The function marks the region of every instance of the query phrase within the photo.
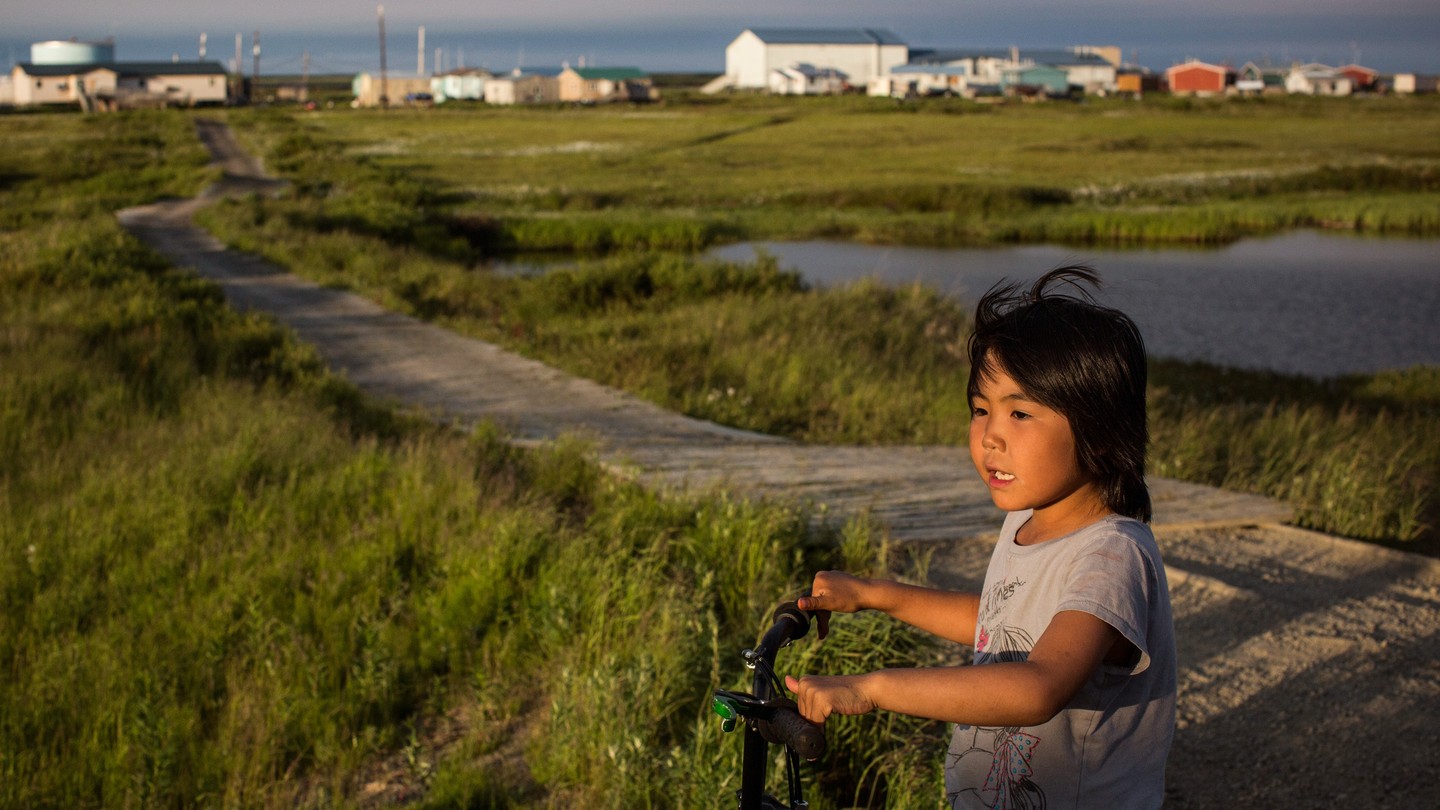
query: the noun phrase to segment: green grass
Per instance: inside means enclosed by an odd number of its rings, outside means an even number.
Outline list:
[[[355,288],[391,306],[515,349],[577,374],[630,390],[667,407],[718,422],[813,442],[961,444],[967,432],[963,346],[969,319],[962,305],[919,287],[892,290],[868,283],[824,291],[809,290],[767,258],[741,265],[652,251],[615,253],[531,278],[503,277],[471,266],[476,244],[503,245],[505,228],[498,219],[477,220],[469,231],[445,224],[455,187],[429,178],[439,165],[460,172],[447,151],[404,170],[386,160],[354,159],[344,166],[326,160],[344,149],[326,145],[326,127],[265,115],[240,122],[257,147],[278,143],[276,166],[293,171],[299,193],[281,201],[245,200],[210,209],[202,219],[232,245],[262,254],[319,282]],[[1294,507],[1300,525],[1368,540],[1434,545],[1440,460],[1435,401],[1440,385],[1427,369],[1324,383],[1174,364],[1154,368],[1152,473],[1278,497]],[[1305,183],[1389,188],[1395,192],[1373,210],[1435,201],[1425,177],[1376,168],[1327,169],[1322,166],[1260,181],[1214,205],[1262,208],[1271,220],[1294,226],[1324,206],[1316,199],[1304,203],[1307,214],[1281,206],[1256,184],[1290,193]],[[1135,108],[1134,115],[1190,121],[1198,133],[1234,120],[1334,115],[1336,106],[1300,104],[1277,107],[1241,105],[1211,111]],[[847,106],[779,106],[772,100],[721,107],[725,116],[744,116],[754,103],[766,114],[897,117],[850,100]],[[986,206],[1015,214],[1015,238],[1028,231],[1023,208],[1044,197],[1013,187],[981,199]],[[608,211],[560,209],[551,214],[557,228],[577,228]],[[1015,115],[1104,120],[1133,108],[1118,105],[1096,114],[1072,109]],[[519,112],[522,121],[552,116],[549,139],[561,137],[573,111]],[[399,115],[392,123],[356,118],[351,139],[379,126],[407,132],[413,120]],[[1049,215],[1043,228],[1066,228],[1072,220]],[[1142,222],[1136,215],[1116,216],[1115,228]],[[1153,213],[1153,228],[1173,227],[1167,215]],[[921,114],[898,121],[945,119],[943,114]],[[601,115],[597,129],[626,119]],[[373,200],[384,216],[364,215]],[[1366,393],[1378,385],[1391,392],[1383,397]],[[1076,229],[1094,225],[1077,215]],[[1139,148],[1127,139],[1115,150]],[[1400,115],[1396,106],[1373,114]]]
[[[277,169],[292,169],[302,191],[290,204],[333,209],[330,193],[370,170],[394,170],[439,190],[426,222],[486,223],[474,245],[480,251],[590,249],[629,245],[688,249],[697,240],[836,238],[933,245],[1055,240],[1078,243],[1215,243],[1296,226],[1354,229],[1377,233],[1433,234],[1440,230],[1440,106],[1426,98],[1232,100],[1220,103],[1089,101],[1083,104],[985,106],[957,100],[901,106],[884,99],[744,99],[696,100],[642,108],[571,109],[481,108],[415,111],[336,111],[307,116],[299,127],[268,116],[249,118],[257,147],[277,155]],[[287,168],[284,155],[314,140],[326,148]]]
[[[191,195],[210,178],[187,116],[175,112],[96,116],[0,116],[0,463],[0,807],[361,806],[378,798],[425,807],[695,807],[730,801],[738,777],[739,739],[721,735],[704,702],[715,685],[744,686],[737,650],[754,640],[766,609],[820,564],[862,571],[901,567],[863,522],[832,536],[786,505],[659,495],[603,474],[575,441],[523,452],[488,427],[467,436],[372,405],[269,322],[229,311],[214,287],[170,268],[115,226],[112,209],[168,195]],[[425,214],[449,206],[450,187],[394,167],[359,162],[353,174],[279,205],[250,199],[213,216],[228,234],[323,282],[356,287],[392,305],[510,345],[702,415],[820,441],[959,441],[964,311],[925,289],[809,291],[771,262],[699,264],[677,255],[620,255],[535,279],[503,279],[467,266],[476,243],[449,227],[427,232]],[[1155,471],[1284,495],[1318,526],[1395,541],[1433,524],[1440,377],[1431,369],[1320,382],[1178,364],[1154,367]],[[817,807],[938,805],[942,727],[878,715],[833,724],[833,753],[809,792]],[[847,670],[934,660],[945,653],[886,622],[843,622],[830,642],[787,650],[786,669]],[[289,125],[268,119],[250,130],[258,142]],[[756,100],[735,107],[771,115],[781,106]],[[301,162],[312,148],[296,142],[290,160]]]
[[[711,497],[665,497],[603,474],[576,441],[523,452],[487,426],[468,436],[375,406],[325,371],[315,355],[261,318],[228,310],[216,288],[172,268],[118,229],[109,206],[141,203],[168,188],[189,193],[203,180],[187,116],[168,113],[100,118],[0,118],[0,137],[42,126],[51,132],[4,156],[6,172],[35,172],[0,189],[0,383],[0,759],[0,807],[363,807],[373,796],[430,807],[694,807],[729,801],[738,780],[739,739],[721,735],[706,706],[711,688],[743,684],[739,649],[752,643],[766,610],[820,563],[875,569],[884,549],[857,523],[839,545],[794,508]],[[904,760],[906,779],[884,784],[898,807],[938,798],[939,746],[916,754],[879,733],[860,733],[855,744]],[[126,186],[127,164],[114,134],[150,137],[180,156],[163,184]],[[838,766],[814,795],[817,807],[846,806],[862,776]],[[99,175],[63,181],[40,173],[76,148],[96,153]],[[37,205],[56,205],[71,216],[43,221],[24,212]]]

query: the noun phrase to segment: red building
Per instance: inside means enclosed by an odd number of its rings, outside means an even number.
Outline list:
[[[1376,71],[1359,65],[1351,64],[1337,69],[1339,73],[1351,79],[1353,89],[1357,91],[1364,91],[1372,89],[1378,80],[1380,74]]]
[[[1224,93],[1232,78],[1232,73],[1228,68],[1201,62],[1197,60],[1192,60],[1181,65],[1172,66],[1165,71],[1166,79],[1170,92],[1180,94],[1198,94],[1203,95]]]

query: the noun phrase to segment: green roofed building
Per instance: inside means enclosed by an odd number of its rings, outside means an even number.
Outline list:
[[[638,102],[656,100],[658,96],[651,79],[645,72],[635,67],[608,67],[602,68],[566,66],[559,75],[559,99],[563,102],[590,104],[624,101]]]

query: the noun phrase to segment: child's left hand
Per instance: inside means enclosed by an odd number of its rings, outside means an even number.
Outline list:
[[[800,714],[810,721],[819,724],[824,722],[831,714],[854,715],[869,713],[877,707],[864,693],[862,688],[863,676],[807,676],[797,679],[790,675],[785,678],[787,688],[794,694]]]

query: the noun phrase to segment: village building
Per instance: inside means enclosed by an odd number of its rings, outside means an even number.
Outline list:
[[[422,101],[428,103],[433,100],[430,76],[410,74],[374,74],[361,71],[352,81],[353,107],[401,106]]]
[[[507,74],[494,76],[486,82],[486,103],[501,105],[534,104],[554,103],[560,101],[559,82],[560,69],[540,68],[517,68]]]
[[[197,61],[144,62],[114,60],[114,42],[88,43],[69,41],[52,41],[32,44],[31,61],[14,64],[9,75],[9,102],[17,106],[56,105],[74,105],[86,110],[149,106],[191,106],[226,103],[229,99],[229,81],[224,67],[217,62]]]
[[[1059,89],[1060,81],[1047,72],[1043,84],[1051,95],[1064,95],[1073,87],[1090,94],[1109,94],[1117,91],[1117,63],[1111,63],[1110,58],[1119,60],[1119,47],[1078,46],[1070,49],[1022,51],[1018,48],[969,50],[947,49],[913,49],[907,70],[917,66],[945,66],[963,69],[964,81],[952,80],[955,91],[967,96],[982,94],[989,88],[1000,88],[1016,84],[1013,74],[1008,82],[1006,76],[1019,69],[1043,66],[1063,71],[1066,89]],[[1040,74],[1031,75],[1032,82]]]
[[[1394,75],[1391,81],[1391,89],[1398,94],[1434,93],[1440,90],[1440,77],[1433,75],[1424,75],[1412,73],[1399,73]]]
[[[1279,68],[1262,67],[1253,62],[1247,62],[1236,74],[1232,90],[1242,95],[1286,94],[1285,81],[1285,71]]]
[[[769,92],[780,95],[839,95],[850,89],[849,78],[844,72],[831,68],[818,68],[806,62],[772,70],[769,83]]]
[[[559,101],[592,104],[622,101],[637,102],[648,102],[658,98],[652,79],[643,71],[635,67],[571,67],[566,65],[557,77]]]
[[[1226,67],[1207,63],[1192,59],[1182,64],[1170,67],[1165,71],[1166,83],[1172,94],[1205,96],[1223,94],[1231,83],[1231,71]]]
[[[1101,48],[1088,46],[1064,50],[1027,50],[1019,53],[1025,62],[1057,68],[1064,72],[1067,84],[1088,95],[1107,95],[1117,90],[1117,74],[1119,49],[1111,47]],[[1113,55],[1117,61],[1112,63],[1106,55]]]
[[[895,67],[886,75],[872,79],[866,89],[869,96],[888,96],[896,98],[909,98],[938,95],[975,97],[977,89],[971,85],[969,68],[965,65],[935,64],[908,64]]]
[[[864,28],[844,29],[817,29],[799,28],[787,29],[755,28],[746,30],[726,47],[726,73],[705,87],[706,92],[717,92],[723,89],[769,89],[772,71],[805,63],[819,69],[831,69],[846,75],[850,84],[859,87],[866,87],[871,79],[888,73],[891,68],[908,62],[909,47],[889,30]]]
[[[1289,93],[1323,96],[1344,96],[1352,94],[1353,86],[1350,77],[1331,67],[1316,63],[1294,66],[1285,76],[1285,87]]]
[[[963,69],[967,86],[984,85],[994,86],[998,92],[1005,70],[1022,65],[1018,49],[912,49],[906,68],[942,66]]]
[[[1379,82],[1380,75],[1378,71],[1356,64],[1349,64],[1336,69],[1339,73],[1351,79],[1352,92],[1363,92],[1370,91],[1376,88]]]
[[[1068,95],[1070,88],[1068,73],[1062,68],[1047,64],[1030,64],[1009,69],[1003,74],[1001,83],[1002,91],[1007,95],[1060,97]]]
[[[459,68],[432,76],[430,82],[430,90],[436,105],[451,100],[485,101],[487,82],[492,76],[491,72],[482,68]]]
[[[1162,85],[1161,77],[1143,68],[1131,66],[1117,67],[1116,80],[1116,92],[1121,95],[1136,98],[1142,98],[1144,94],[1158,92]]]

